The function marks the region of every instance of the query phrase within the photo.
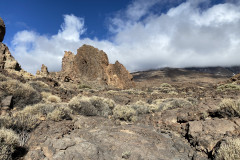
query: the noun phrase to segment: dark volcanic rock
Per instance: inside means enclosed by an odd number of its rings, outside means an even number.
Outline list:
[[[51,159],[55,160],[76,159],[127,159],[131,160],[142,159],[157,160],[161,159],[168,160],[176,159],[189,160],[196,156],[196,152],[192,150],[187,141],[170,133],[161,133],[156,131],[151,127],[147,127],[123,125],[116,125],[107,119],[99,117],[89,117],[79,116],[77,120],[74,123],[67,121],[59,123],[42,123],[31,135],[31,137],[28,143],[29,151],[24,159],[29,160],[36,158],[39,159]]]
[[[2,42],[4,38],[5,34],[5,26],[4,22],[0,16],[0,42]]]

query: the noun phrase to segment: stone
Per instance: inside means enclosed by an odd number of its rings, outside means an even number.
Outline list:
[[[5,34],[6,31],[4,30],[6,30],[4,22],[2,18],[0,16],[0,42],[2,42],[4,38]]]
[[[196,147],[197,150],[203,151],[207,153],[211,152],[212,150],[219,140],[220,140],[228,133],[232,133],[236,130],[237,126],[235,123],[229,120],[225,119],[220,119],[216,118],[214,119],[208,119],[204,121],[203,120],[199,121],[195,121],[191,122],[188,123],[189,127],[187,135],[191,144]]]
[[[46,66],[43,64],[42,63],[41,71],[37,70],[36,75],[44,77],[47,77],[49,74],[47,66]]]
[[[12,102],[13,96],[8,96],[2,100],[1,104],[2,108],[10,108],[8,109],[12,108],[13,103]]]
[[[11,70],[18,71],[22,70],[20,65],[19,64],[14,58],[11,54],[7,46],[4,44],[0,42],[0,69]]]
[[[75,55],[71,52],[66,52],[62,60],[62,65],[61,76],[63,81],[69,81],[69,80],[78,81],[85,83],[88,83],[100,86],[108,86],[122,89],[131,88],[135,86],[132,75],[130,74],[122,64],[117,61],[115,64],[109,64],[108,56],[104,51],[100,50],[89,45],[84,45],[77,50],[77,54]],[[67,80],[66,79],[67,76]]]
[[[130,125],[115,125],[111,120],[101,117],[92,117],[78,116],[74,125],[74,130],[68,130],[69,124],[65,122],[43,122],[33,132],[28,142],[28,148],[34,148],[40,145],[45,148],[41,151],[47,158],[59,160],[71,159],[75,160],[88,159],[123,159],[121,158],[130,159],[185,159],[183,160],[191,159],[196,152],[191,147],[185,139],[169,133],[162,133],[158,132],[150,126],[146,127],[139,125],[140,126]],[[26,158],[35,153],[32,150],[26,154]]]

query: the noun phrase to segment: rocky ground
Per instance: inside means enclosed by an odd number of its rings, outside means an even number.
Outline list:
[[[15,152],[12,155],[14,159],[24,159],[28,160],[35,159],[134,159],[162,159],[166,160],[181,159],[229,159],[223,156],[221,144],[226,146],[230,140],[238,141],[240,132],[239,93],[238,78],[218,77],[208,74],[198,73],[180,74],[167,76],[169,71],[159,71],[165,78],[150,78],[146,76],[157,74],[148,72],[133,74],[134,79],[136,83],[136,88],[124,90],[116,89],[107,89],[99,90],[88,87],[82,87],[70,82],[58,82],[45,78],[38,79],[29,81],[25,81],[16,75],[8,74],[2,70],[1,75],[1,92],[2,104],[10,105],[10,101],[14,104],[11,109],[2,115],[2,122],[1,126],[9,127],[4,119],[7,116],[13,117],[22,112],[27,112],[26,108],[22,107],[23,101],[15,100],[13,95],[12,100],[6,102],[10,94],[6,93],[7,89],[2,86],[3,82],[9,83],[11,79],[16,79],[24,85],[28,84],[36,90],[35,97],[40,93],[39,97],[31,102],[28,101],[31,108],[36,108],[36,103],[45,104],[37,109],[45,110],[38,114],[34,127],[30,127],[23,129],[18,129],[16,124],[11,126],[20,136],[22,144],[15,148]],[[61,112],[51,117],[50,105],[54,108],[70,108],[72,112]],[[89,110],[77,109],[72,106],[82,105],[92,108],[87,102],[91,103],[95,108]],[[228,154],[239,153],[240,147],[235,150]],[[102,101],[98,99],[96,102],[93,97],[101,97]],[[51,93],[47,96],[43,94],[43,91]],[[199,78],[192,81],[192,75]],[[79,102],[73,100],[77,95]],[[91,99],[86,100],[80,97],[88,97]],[[105,100],[108,106],[104,110]],[[36,114],[32,109],[29,113]],[[48,98],[52,96],[57,96],[54,98]],[[28,123],[25,119],[24,125]],[[232,158],[237,159],[239,155]],[[112,107],[109,101],[114,104]],[[97,113],[93,110],[97,108]]]

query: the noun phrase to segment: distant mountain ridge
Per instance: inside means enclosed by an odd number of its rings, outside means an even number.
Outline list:
[[[192,71],[196,71],[206,73],[222,76],[231,77],[235,75],[240,73],[240,66],[235,66],[231,67],[192,67],[184,68],[184,69]]]

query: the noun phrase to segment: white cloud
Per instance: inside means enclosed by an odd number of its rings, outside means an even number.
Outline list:
[[[111,63],[118,60],[124,64],[130,71],[143,70],[164,67],[180,67],[199,66],[240,65],[239,61],[240,55],[240,3],[226,3],[212,6],[204,10],[198,6],[201,3],[207,3],[207,0],[189,0],[180,4],[166,12],[160,14],[152,11],[152,8],[162,4],[164,0],[152,0],[148,1],[136,0],[129,5],[125,11],[121,11],[112,19],[109,30],[113,32],[114,36],[108,39],[112,40],[100,40],[80,37],[87,30],[84,26],[84,20],[73,15],[65,15],[63,24],[57,35],[49,36],[43,35],[30,31],[23,31],[16,34],[13,40],[11,48],[15,57],[25,69],[33,73],[40,68],[41,64],[46,64],[51,71],[56,71],[61,69],[61,59],[66,49],[75,52],[83,44],[89,44],[105,51],[108,55]]]

